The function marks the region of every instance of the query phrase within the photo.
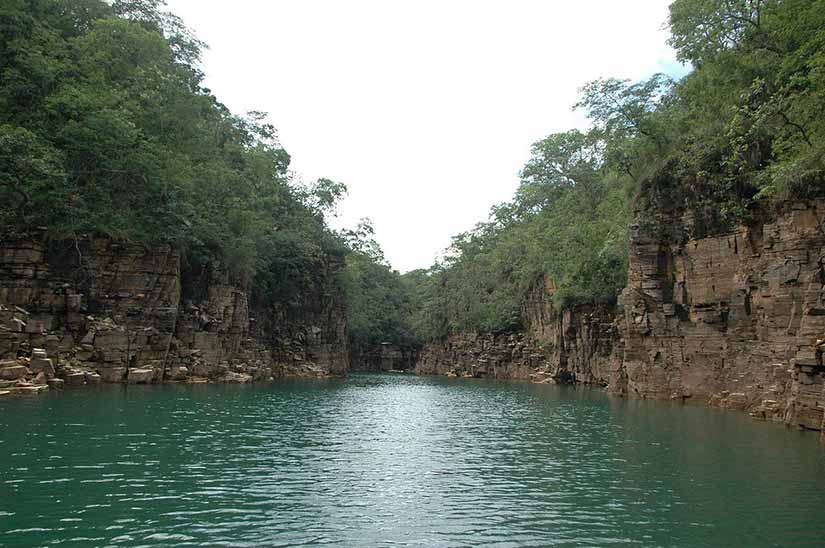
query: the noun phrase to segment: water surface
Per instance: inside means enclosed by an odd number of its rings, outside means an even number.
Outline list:
[[[0,546],[157,546],[526,547],[638,546],[643,547],[825,547],[825,456],[816,435],[789,431],[778,425],[752,423],[745,415],[677,404],[617,400],[597,391],[519,383],[398,376],[355,375],[345,380],[308,381],[249,387],[213,386],[112,387],[56,393],[36,398],[0,399]]]

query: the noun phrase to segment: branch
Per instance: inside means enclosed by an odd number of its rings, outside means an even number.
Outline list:
[[[780,110],[778,113],[783,119],[786,125],[790,126],[798,130],[802,137],[809,147],[814,147],[806,132],[803,126],[794,122],[790,120],[785,112]]]

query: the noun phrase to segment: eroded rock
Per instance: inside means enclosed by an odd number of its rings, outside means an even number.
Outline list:
[[[330,374],[344,374],[348,361],[348,341],[342,288],[337,273],[344,264],[332,256],[319,261],[312,284],[301,297],[301,307],[285,303],[252,311],[249,281],[215,262],[197,273],[182,273],[180,255],[168,245],[149,248],[97,238],[88,238],[64,243],[34,237],[15,240],[7,237],[0,246],[0,359],[29,354],[29,349],[35,349],[31,357],[34,373],[44,372],[48,376],[66,376],[97,369],[103,382],[123,382],[125,368],[156,370],[154,380],[186,380],[193,375],[217,381],[229,371],[250,375],[255,380],[268,380],[276,363],[285,365],[276,374],[289,374],[292,363],[307,363]],[[81,269],[85,278],[96,280],[92,287],[67,280],[77,280]],[[197,301],[181,302],[185,283],[188,294],[199,296]],[[79,377],[72,377],[71,384],[79,383]],[[78,257],[83,257],[83,265],[76,264]]]
[[[120,383],[124,382],[126,375],[126,368],[122,367],[107,367],[105,368],[98,369],[98,373],[100,376],[102,381],[106,383]]]
[[[47,384],[49,388],[56,389],[63,389],[65,380],[57,378],[53,378],[51,379],[47,379]]]
[[[151,383],[155,375],[155,370],[146,368],[136,368],[132,369],[129,369],[127,375],[127,382],[130,384],[144,384]]]
[[[65,384],[68,386],[80,386],[85,385],[86,381],[86,376],[84,372],[69,372],[64,377]]]
[[[0,380],[12,380],[12,381],[25,378],[29,374],[29,370],[26,366],[20,365],[11,365],[0,368]]]

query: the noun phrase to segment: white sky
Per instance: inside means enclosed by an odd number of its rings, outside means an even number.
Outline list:
[[[510,199],[518,183],[518,173],[529,156],[530,145],[548,134],[586,125],[582,115],[571,111],[583,83],[601,76],[641,79],[655,72],[682,73],[666,43],[667,0],[509,0],[505,1],[457,0],[167,0],[168,6],[211,47],[204,55],[205,84],[234,112],[267,111],[293,161],[292,168],[305,180],[325,177],[345,183],[350,190],[334,226],[354,226],[362,216],[372,219],[378,239],[392,265],[401,271],[430,266],[454,235],[485,219],[492,204]]]

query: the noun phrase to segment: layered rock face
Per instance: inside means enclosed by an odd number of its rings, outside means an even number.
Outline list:
[[[719,406],[749,410],[753,416],[818,430],[822,428],[824,391],[822,352],[816,341],[825,338],[825,202],[790,204],[752,226],[740,226],[721,234],[700,238],[687,238],[673,244],[652,239],[636,229],[632,239],[628,286],[621,297],[624,313],[620,324],[624,347],[623,358],[610,376],[610,389],[616,393],[655,398],[697,398]],[[696,221],[687,215],[680,222],[686,234],[696,231]]]
[[[528,297],[522,312],[526,331],[519,333],[497,334],[463,333],[451,335],[444,340],[426,344],[415,367],[418,373],[457,376],[526,379],[542,382],[575,382],[604,385],[611,374],[615,351],[616,327],[613,322],[614,314],[612,308],[585,306],[556,311],[551,303],[553,288],[548,279],[535,286]]]
[[[557,311],[551,301],[555,289],[550,280],[545,279],[543,284],[535,286],[528,298],[522,312],[526,328],[527,339],[537,342],[549,358],[544,371],[538,378],[551,378],[558,382],[606,385],[618,355],[618,333],[615,321],[616,311],[614,307],[605,305],[589,306],[578,306]]]
[[[40,239],[19,239],[0,242],[0,360],[30,369],[21,379],[29,378],[36,373],[31,367],[36,349],[44,349],[55,368],[50,375],[64,378],[68,384],[102,381],[143,383],[170,380],[219,380],[227,382],[245,382],[290,374],[338,374],[347,371],[346,325],[342,295],[330,281],[325,294],[317,296],[298,314],[273,310],[256,310],[250,306],[251,295],[246,280],[233,278],[226,269],[214,266],[195,275],[181,272],[181,257],[168,246],[150,249],[99,239],[49,244]]]
[[[541,382],[577,382],[607,386],[610,392],[631,397],[706,401],[711,405],[748,411],[755,418],[782,422],[807,429],[822,430],[825,393],[825,202],[786,204],[781,210],[764,214],[761,222],[699,237],[696,219],[687,214],[668,219],[671,237],[651,237],[635,227],[630,246],[629,279],[615,310],[605,307],[582,307],[556,312],[551,305],[552,285],[548,280],[532,291],[523,310],[524,332],[504,335],[462,333],[425,345],[415,369],[420,374],[529,379]],[[685,235],[674,240],[672,233]]]
[[[521,333],[509,334],[496,334],[468,332],[453,334],[442,340],[426,344],[421,352],[415,367],[416,373],[424,375],[441,375],[479,378],[483,377],[496,378],[528,379],[537,374],[540,369],[549,370],[548,364],[549,358],[538,344]]]

